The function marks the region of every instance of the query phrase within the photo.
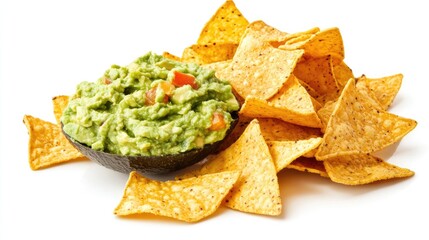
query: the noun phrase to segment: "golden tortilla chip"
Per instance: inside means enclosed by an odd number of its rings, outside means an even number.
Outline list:
[[[301,157],[291,162],[286,168],[298,170],[299,171],[313,173],[318,174],[323,177],[329,177],[322,161],[318,161],[314,158],[306,157]]]
[[[261,132],[258,120],[254,119],[249,124],[244,132],[237,141],[228,148],[219,154],[210,156],[205,164],[199,169],[190,172],[178,178],[183,178],[193,176],[198,176],[204,174],[226,171],[241,171],[241,175],[239,179],[225,199],[224,204],[230,208],[245,212],[268,215],[280,215],[282,207],[276,169],[269,151]]]
[[[305,56],[306,55],[316,58],[327,56],[329,55],[337,59],[342,60],[344,59],[344,46],[341,34],[338,28],[329,28],[316,33],[314,36],[301,47],[305,52]]]
[[[183,62],[191,62],[202,65],[211,63],[224,61],[232,59],[237,48],[239,44],[227,43],[209,43],[202,45],[193,45],[185,49],[181,58]]]
[[[325,103],[323,107],[318,110],[317,113],[322,123],[321,131],[324,132],[325,132],[326,127],[328,124],[330,118],[334,110],[336,105],[336,101],[330,101],[326,103]]]
[[[303,61],[299,62],[293,72],[296,77],[310,86],[313,90],[317,92],[317,95],[313,95],[314,98],[323,104],[328,101],[335,100],[339,97],[340,93],[333,71],[332,66],[332,56],[324,56],[326,57],[314,58],[310,58]]]
[[[59,95],[61,96],[57,96],[52,99],[55,118],[57,122],[57,124],[61,125],[61,117],[64,110],[67,106],[69,101],[69,96]]]
[[[285,51],[275,48],[266,42],[262,41],[249,30],[245,34],[237,49],[232,62],[229,67],[220,77],[229,81],[237,93],[243,98],[253,96],[259,99],[266,100],[278,93],[278,92],[289,79],[296,64],[303,54],[302,50]]]
[[[71,161],[86,159],[85,156],[75,149],[63,135],[59,125],[54,124],[29,115],[25,115],[23,120],[28,130],[29,138],[28,150],[29,158],[29,162],[31,169],[36,170]]]
[[[379,158],[366,154],[356,155],[344,156],[327,159],[323,163],[327,172],[332,181],[347,185],[355,185],[366,184],[382,180],[397,178],[409,177],[414,175],[414,172],[408,169],[402,168],[386,162]]]
[[[183,61],[181,59],[181,57],[180,57],[168,52],[163,52],[162,56],[163,54],[163,58],[164,57],[171,60],[177,61],[181,62],[179,61]]]
[[[339,88],[342,89],[346,84],[350,78],[354,78],[353,72],[347,64],[343,61],[337,60],[339,59],[332,58],[332,68],[334,77],[337,83]]]
[[[126,185],[122,199],[114,211],[115,214],[121,216],[133,214],[149,213],[157,215],[169,217],[188,222],[195,222],[207,217],[214,213],[239,177],[240,171],[230,171],[204,175],[181,180],[162,181],[152,180],[145,177],[134,171],[130,173],[128,181]]]
[[[291,35],[289,34],[281,31],[271,26],[260,20],[259,20],[249,24],[246,30],[246,34],[251,35],[257,37],[260,41],[269,43],[275,47],[276,47],[284,41]]]
[[[372,94],[376,101],[380,103],[381,107],[385,110],[388,109],[391,104],[399,91],[402,83],[403,75],[401,74],[394,75],[380,78],[368,78],[365,76],[359,77],[356,83],[363,82],[364,84]]]
[[[321,134],[318,129],[299,126],[294,124],[288,123],[281,120],[265,118],[267,119],[258,119],[261,129],[262,134],[270,150],[277,172],[279,172],[297,158],[306,154],[318,147],[322,140]]]
[[[315,110],[311,96],[307,93],[306,89],[292,76],[289,80],[277,94],[267,101],[251,96],[246,98],[244,103],[241,108],[240,114],[244,116],[258,118],[276,118],[288,122],[303,126],[313,127],[317,128],[323,126]]]
[[[322,143],[317,151],[316,156],[317,160],[325,160],[329,158],[347,155],[365,154],[380,150],[400,140],[409,132],[414,129],[417,123],[415,120],[404,118],[387,112],[370,102],[367,96],[360,94],[356,88],[354,79],[350,79],[343,91],[334,109],[326,128]]]
[[[291,50],[302,49],[303,46],[309,41],[316,36],[314,35],[320,31],[321,30],[317,27],[309,29],[303,32],[299,32],[286,35],[288,36],[282,40],[284,42],[280,42],[278,46],[279,48],[287,50]]]
[[[239,43],[240,39],[246,28],[249,23],[247,19],[245,18],[232,0],[226,0],[224,4],[222,5],[205,25],[196,43],[202,45],[210,43]]]

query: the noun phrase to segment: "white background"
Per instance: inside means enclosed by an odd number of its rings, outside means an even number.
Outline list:
[[[94,81],[112,64],[126,64],[148,51],[160,53],[167,51],[180,55],[183,49],[196,41],[203,26],[224,0],[208,1],[95,1],[3,0],[0,4],[0,82],[0,138],[0,239],[86,239],[90,238],[145,239],[229,239],[233,237],[244,239],[251,237],[269,239],[365,239],[429,239],[428,226],[429,206],[428,190],[429,178],[429,161],[427,151],[429,147],[428,111],[429,91],[427,87],[429,78],[427,24],[429,20],[423,1],[276,1],[268,0],[258,1],[236,0],[236,5],[249,21],[261,20],[286,32],[303,31],[316,26],[322,28],[339,27],[345,44],[346,62],[353,70],[356,76],[380,77],[400,73],[404,74],[402,87],[390,111],[396,114],[418,120],[418,126],[398,144],[390,148],[387,155],[389,162],[414,170],[416,174],[410,178],[352,187],[336,184],[318,176],[289,170],[279,173],[283,211],[277,218],[243,213],[222,207],[211,217],[199,223],[189,224],[166,218],[147,215],[130,218],[121,218],[114,215],[113,210],[121,199],[127,176],[104,168],[88,161],[70,163],[38,171],[31,171],[27,158],[28,134],[22,121],[24,114],[28,114],[53,122],[51,98],[57,95],[73,93],[77,83],[84,80]]]

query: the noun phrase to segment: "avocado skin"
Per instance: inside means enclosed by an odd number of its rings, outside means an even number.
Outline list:
[[[234,120],[232,121],[224,139],[215,143],[206,145],[202,148],[198,149],[194,149],[189,151],[173,155],[151,156],[128,156],[113,154],[95,150],[85,145],[74,140],[63,131],[64,135],[74,147],[91,160],[103,166],[112,170],[128,174],[132,171],[138,171],[142,173],[155,174],[164,174],[174,172],[190,166],[202,160],[212,153],[216,153],[222,143],[232,131],[238,123],[238,113],[232,114]]]

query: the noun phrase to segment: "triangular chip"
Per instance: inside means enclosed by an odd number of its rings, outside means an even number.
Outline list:
[[[388,109],[391,104],[399,91],[402,83],[403,75],[401,74],[394,75],[380,78],[368,78],[365,76],[360,77],[357,81],[360,82],[364,82],[367,88],[372,92],[374,97],[380,104],[383,109]]]
[[[294,160],[318,147],[322,140],[320,131],[318,129],[299,126],[294,124],[288,123],[281,120],[265,118],[266,119],[259,119],[262,134],[269,148],[275,164],[277,172],[279,172]]]
[[[69,96],[61,95],[59,96],[57,96],[52,99],[55,118],[58,124],[60,125],[61,121],[60,121],[62,114],[64,110],[67,106],[69,101]]]
[[[193,45],[183,50],[183,54],[181,60],[184,62],[191,62],[202,65],[203,64],[208,64],[210,63],[224,61],[232,59],[237,48],[238,44],[228,43],[221,43],[223,44],[215,43],[209,43],[211,44],[197,45]]]
[[[204,175],[181,180],[159,181],[149,179],[133,171],[129,176],[122,199],[114,211],[116,215],[124,216],[125,215],[147,213],[174,218],[188,222],[194,222],[199,221],[214,213],[237,180],[240,174],[240,171],[230,171]]]
[[[294,70],[294,75],[300,80],[304,82],[317,92],[317,95],[311,96],[323,104],[324,103],[331,100],[336,100],[340,94],[340,91],[338,85],[334,76],[332,65],[332,56],[323,56],[325,57],[314,58],[310,58],[303,61],[299,62]]]
[[[307,92],[305,88],[297,81],[293,74],[286,84],[281,88],[277,94],[267,101],[251,96],[246,98],[244,103],[241,108],[240,113],[245,116],[259,118],[276,118],[288,122],[303,126],[313,127],[317,128],[322,126],[319,118],[315,110],[311,96]]]
[[[224,171],[229,171],[234,170],[241,171],[241,176],[226,198],[224,204],[230,208],[245,212],[268,215],[279,215],[282,209],[279,186],[277,176],[277,172],[267,145],[262,135],[259,124],[257,119],[253,119],[239,139],[228,148],[222,152],[216,155],[212,155],[208,160],[201,168],[188,173],[180,178]]]
[[[408,169],[402,168],[386,162],[379,158],[366,154],[361,155],[356,155],[344,156],[327,159],[323,163],[328,174],[332,181],[343,184],[350,185],[355,185],[366,184],[377,181],[396,178],[409,177],[414,175],[414,172]]]
[[[343,61],[333,58],[332,59],[332,64],[333,74],[336,81],[340,89],[341,88],[342,89],[346,84],[350,78],[354,78],[353,72],[351,68]]]
[[[385,111],[368,100],[368,96],[360,94],[356,88],[354,79],[350,79],[337,102],[330,118],[324,134],[323,141],[316,154],[317,160],[324,160],[333,157],[348,155],[364,154],[374,152],[382,149],[400,140],[416,126],[417,122],[414,120],[405,118],[389,113]]]
[[[264,100],[268,99],[275,95],[283,86],[290,77],[296,64],[303,54],[302,50],[285,51],[275,48],[268,43],[263,41],[253,34],[250,28],[245,34],[241,42],[227,71],[223,72],[220,77],[229,81],[237,93],[244,98],[251,96]]]
[[[49,167],[58,164],[78,160],[85,159],[85,156],[75,149],[64,136],[61,131],[60,126],[29,115],[25,115],[23,121],[27,128],[29,136],[28,152],[29,158],[29,162],[31,169],[36,170]]]
[[[271,26],[260,20],[259,20],[249,24],[246,30],[248,35],[249,34],[250,34],[254,36],[257,36],[259,40],[263,42],[267,42],[274,46],[276,46],[287,39],[287,38],[291,35],[287,33],[279,30]]]
[[[305,54],[315,58],[327,56],[329,55],[337,59],[342,60],[344,59],[344,46],[341,34],[338,28],[329,28],[316,33],[312,38],[303,45],[301,49],[305,50]]]
[[[226,0],[224,4],[222,5],[205,25],[197,41],[197,44],[220,43],[239,43],[240,39],[246,28],[249,23],[247,19],[245,18],[232,0]]]
[[[168,52],[163,52],[162,56],[168,59],[176,61],[181,61],[181,58],[180,57]]]
[[[300,157],[288,165],[287,168],[292,169],[298,170],[299,171],[313,173],[318,174],[323,177],[329,177],[322,161],[318,161],[314,158],[302,157]]]

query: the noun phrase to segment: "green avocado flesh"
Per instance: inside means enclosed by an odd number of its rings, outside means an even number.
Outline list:
[[[194,149],[201,149],[206,145],[221,141],[225,136],[234,119],[230,114],[239,110],[239,104],[232,92],[232,87],[227,81],[216,78],[213,71],[191,63],[183,63],[171,60],[153,53],[148,53],[126,66],[113,65],[95,82],[84,81],[78,85],[75,94],[71,97],[68,105],[64,111],[61,120],[64,132],[72,139],[96,150],[114,154],[133,156],[157,156],[178,154]],[[189,79],[194,82],[189,83]]]

